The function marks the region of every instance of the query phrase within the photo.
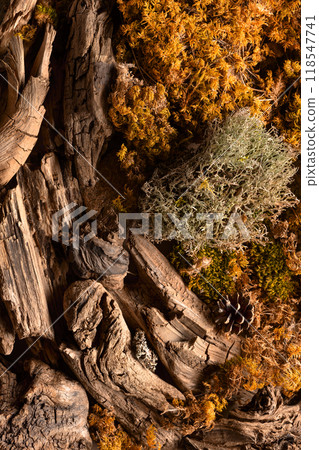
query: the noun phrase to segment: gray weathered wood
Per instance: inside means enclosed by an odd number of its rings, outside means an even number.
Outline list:
[[[26,364],[26,378],[24,383],[18,383],[14,374],[9,371],[3,374],[5,367],[0,363],[0,414],[0,449],[31,449],[35,450],[46,449],[92,449],[92,444],[87,425],[87,419],[89,404],[85,390],[78,382],[68,379],[64,374],[53,370],[45,364],[36,360],[32,360]]]

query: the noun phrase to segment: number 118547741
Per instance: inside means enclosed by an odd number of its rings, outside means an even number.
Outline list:
[[[306,54],[305,52],[306,60],[306,71],[305,69],[306,76],[305,81],[315,81],[315,69],[316,63],[315,59],[316,41],[315,24],[316,26],[315,20],[315,16],[311,17],[306,17],[305,31],[306,35],[305,37],[306,41]]]

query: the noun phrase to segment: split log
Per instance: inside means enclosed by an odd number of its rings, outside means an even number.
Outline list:
[[[44,448],[49,450],[58,449],[92,449],[92,443],[87,426],[87,421],[89,402],[85,391],[78,382],[70,380],[64,375],[51,369],[46,364],[32,359],[25,368],[29,376],[22,382],[18,383],[15,375],[10,371],[5,372],[5,367],[0,363],[0,449],[30,449],[39,450]]]
[[[39,132],[45,111],[43,104],[49,88],[49,65],[53,42],[56,33],[52,26],[48,23],[45,33],[42,45],[35,60],[30,77],[24,86],[25,71],[23,53],[23,45],[22,41],[19,37],[14,36],[9,47],[9,53],[2,63],[7,72],[9,82],[7,108],[1,120],[2,125],[0,129],[1,148],[0,155],[0,186],[5,186],[13,177],[28,158],[37,140]],[[21,89],[21,96],[19,97],[16,91]]]
[[[0,293],[14,329],[19,339],[43,336],[52,339],[54,338],[50,313],[54,319],[63,309],[57,305],[67,286],[66,277],[68,265],[61,253],[57,253],[52,240],[52,215],[73,201],[81,203],[81,199],[76,180],[61,170],[57,157],[51,154],[43,158],[40,170],[31,171],[28,167],[24,167],[19,173],[17,179],[17,186],[7,192],[1,208],[0,231]],[[6,355],[11,352],[13,346],[11,333],[6,331],[3,335],[3,339],[7,339],[10,343],[5,350]],[[70,185],[74,189],[67,189]]]

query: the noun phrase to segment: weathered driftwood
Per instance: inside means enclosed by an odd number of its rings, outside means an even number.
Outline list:
[[[87,419],[89,404],[85,390],[78,382],[68,379],[64,374],[53,370],[41,361],[31,360],[25,367],[26,372],[24,382],[18,383],[15,374],[9,371],[5,372],[5,367],[0,363],[0,449],[32,449],[36,450],[43,449],[89,449],[93,446],[87,427]]]
[[[200,387],[204,374],[216,364],[224,363],[227,358],[239,354],[240,350],[240,338],[234,337],[228,338],[222,335],[218,335],[214,327],[212,314],[208,307],[195,296],[185,285],[182,279],[168,261],[153,244],[141,236],[131,236],[126,245],[130,252],[137,268],[141,280],[137,286],[127,286],[121,291],[112,291],[119,303],[127,320],[134,326],[142,328],[145,332],[161,360],[178,387],[184,391],[196,389]]]
[[[45,336],[53,339],[53,329],[50,323],[63,312],[59,300],[67,286],[66,276],[69,269],[69,263],[60,245],[52,242],[52,221],[53,215],[71,203],[82,205],[82,200],[77,182],[67,167],[62,170],[55,154],[48,154],[42,159],[41,168],[33,171],[26,166],[18,174],[16,187],[8,191],[4,198],[1,209],[0,228],[0,255],[1,259],[0,272],[0,292],[15,331],[20,339],[31,337]],[[96,278],[102,275],[101,282],[106,285],[122,285],[128,266],[128,254],[122,247],[96,238],[76,251],[77,259],[72,261],[72,267],[83,277],[95,275]],[[13,346],[14,334],[4,315],[0,323],[4,333],[0,340],[4,353],[10,353]],[[70,226],[70,244],[72,243],[71,234],[71,218],[65,217]],[[73,246],[69,251],[74,255]]]
[[[239,410],[231,411],[229,417],[219,420],[212,431],[199,434],[184,439],[184,448],[196,450],[205,450],[209,448],[220,450],[226,449],[239,450],[243,449],[284,450],[284,449],[295,450],[300,449],[300,401],[292,405],[284,404],[283,400],[279,391],[272,387],[267,387],[258,392],[246,409],[248,411]]]
[[[69,287],[64,296],[65,317],[69,328],[74,334],[74,338],[81,349],[63,344],[61,350],[64,359],[87,390],[97,401],[108,409],[114,412],[118,420],[129,430],[133,429],[139,439],[144,439],[147,428],[151,423],[151,419],[159,425],[160,419],[159,414],[170,408],[170,401],[175,398],[180,399],[185,398],[178,390],[142,365],[133,355],[131,345],[131,333],[116,302],[100,283],[92,280],[77,281]],[[175,434],[163,429],[159,438],[163,444]]]
[[[48,328],[51,323],[47,301],[48,293],[48,281],[42,265],[39,250],[34,243],[34,239],[28,221],[20,185],[9,192],[2,206],[2,219],[0,224],[1,296],[9,315],[15,331],[20,339],[32,336],[43,335],[53,338],[52,330]]]
[[[75,147],[73,148],[67,143],[65,147],[66,154],[72,155],[81,189],[95,184],[97,173],[94,171],[101,153],[112,133],[112,127],[106,112],[106,88],[109,84],[112,71],[115,64],[111,46],[112,23],[109,16],[111,3],[108,4],[102,0],[85,0],[74,2],[70,14],[72,21],[67,54],[64,102],[64,111],[66,138]]]
[[[142,236],[138,235],[131,235],[126,244],[135,263],[140,277],[151,290],[155,294],[159,296],[161,302],[162,308],[183,318],[183,323],[187,326],[198,336],[204,339],[214,347],[217,354],[221,351],[223,355],[227,352],[230,345],[234,345],[229,354],[230,356],[238,354],[240,347],[240,338],[232,336],[229,340],[221,336],[217,336],[210,308],[197,297],[193,292],[189,290],[180,276],[164,256],[152,243]]]
[[[57,157],[51,154],[44,157],[40,169],[32,171],[25,166],[19,173],[16,187],[8,191],[5,197],[1,208],[0,231],[0,288],[1,296],[16,334],[20,339],[43,336],[52,339],[54,336],[50,314],[55,318],[61,311],[57,304],[67,286],[66,279],[68,265],[61,255],[56,253],[52,239],[52,215],[72,201],[81,201],[75,180],[62,173]],[[3,339],[12,340],[10,333],[5,333]],[[73,191],[67,189],[66,185],[73,183]],[[12,348],[12,343],[7,349],[5,353],[9,353]]]
[[[42,45],[35,60],[30,77],[24,86],[25,71],[23,53],[23,44],[21,39],[17,36],[13,36],[8,51],[9,53],[2,62],[2,66],[6,69],[9,83],[8,90],[7,108],[1,120],[0,135],[1,144],[0,157],[0,186],[5,186],[13,177],[28,158],[37,140],[39,132],[45,111],[43,104],[49,88],[49,65],[53,42],[56,33],[52,26],[48,24],[44,36]],[[16,90],[21,90],[22,97],[18,96]]]
[[[107,242],[94,236],[90,241],[84,243],[84,239],[80,239],[79,248],[75,248],[71,245],[68,250],[69,260],[73,270],[78,277],[83,278],[98,278],[105,287],[111,287],[118,289],[123,288],[123,281],[128,271],[129,261],[128,251],[124,250],[122,245],[118,245],[114,243]]]

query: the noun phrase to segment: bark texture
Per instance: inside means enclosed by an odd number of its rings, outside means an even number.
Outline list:
[[[106,114],[106,92],[115,63],[111,46],[112,23],[109,16],[111,4],[100,0],[85,0],[73,3],[71,11],[72,22],[69,40],[66,67],[64,103],[65,130],[68,142],[65,147],[66,153],[74,156],[74,164],[81,188],[94,185],[99,174],[95,170],[98,160],[112,133],[112,128]]]
[[[88,400],[85,391],[80,384],[67,378],[64,374],[54,371],[41,361],[31,360],[26,365],[25,370],[28,375],[23,382],[19,383],[13,373],[8,371],[3,374],[5,367],[1,365],[0,392],[0,448],[4,450],[21,448],[30,449],[82,449],[91,448],[92,442],[87,428]]]

